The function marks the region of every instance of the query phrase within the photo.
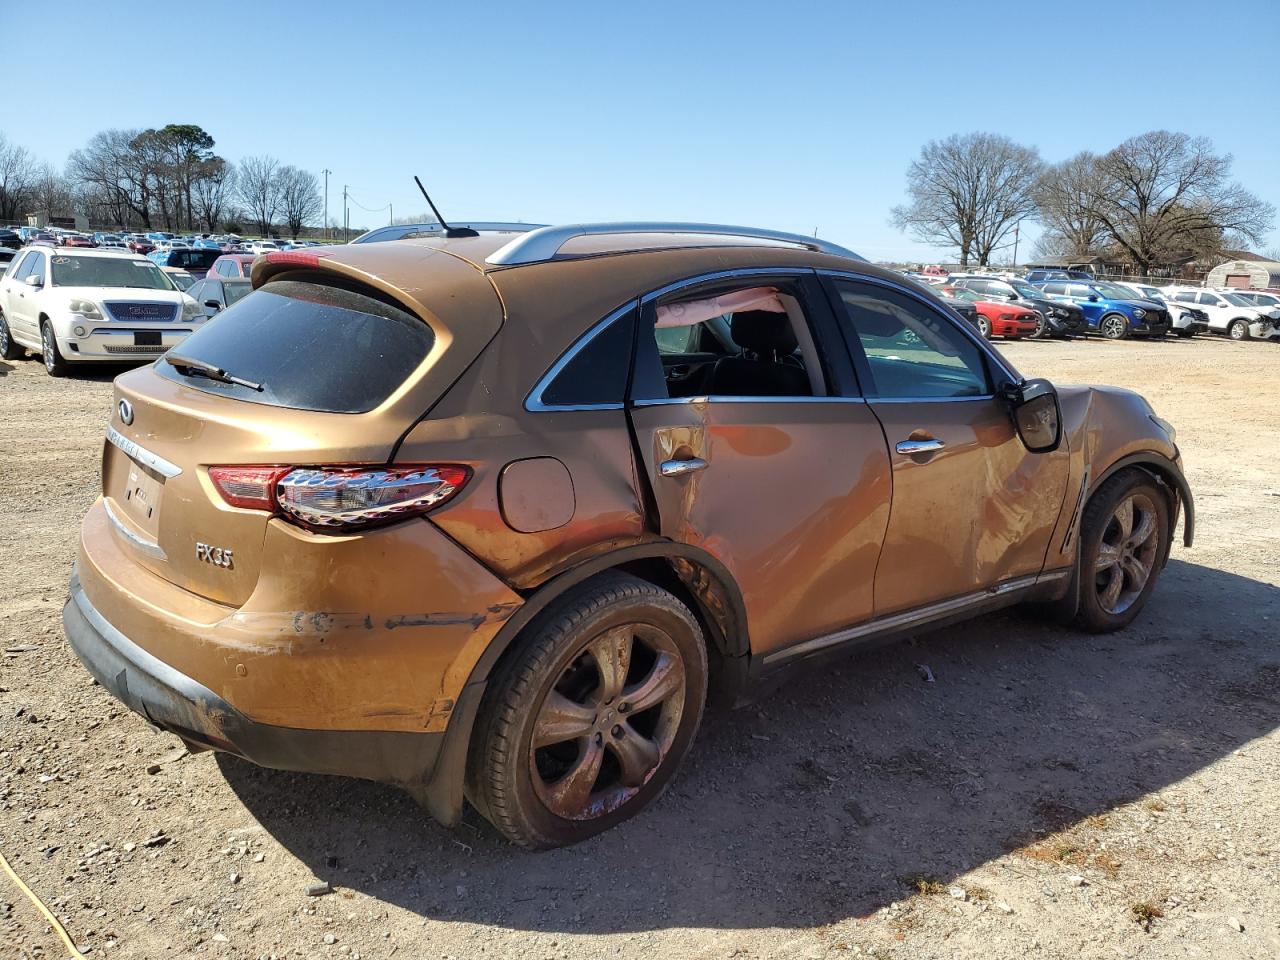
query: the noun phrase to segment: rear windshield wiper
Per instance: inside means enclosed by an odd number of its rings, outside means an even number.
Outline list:
[[[207,362],[184,357],[170,353],[166,353],[163,358],[167,363],[185,375],[202,376],[214,380],[230,384],[242,386],[261,393],[264,388],[263,384],[258,383],[232,375],[225,370]]]

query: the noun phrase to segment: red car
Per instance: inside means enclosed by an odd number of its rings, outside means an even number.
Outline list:
[[[146,254],[154,251],[155,247],[150,241],[140,237],[136,237],[129,240],[126,245],[131,252],[142,254]]]
[[[209,269],[209,275],[227,278],[249,278],[253,262],[257,259],[257,255],[249,254],[231,254],[218,257]]]
[[[81,235],[73,234],[71,235],[66,235],[62,241],[62,245],[67,247],[88,248],[96,247],[94,242],[91,238]]]
[[[985,300],[971,290],[953,287],[943,287],[941,292],[948,296],[974,303],[978,314],[976,322],[979,331],[986,340],[996,336],[1015,339],[1036,333],[1040,315],[1035,310],[1001,301],[994,302]]]

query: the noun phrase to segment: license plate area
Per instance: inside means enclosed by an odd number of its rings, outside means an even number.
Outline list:
[[[113,498],[122,505],[127,517],[154,540],[158,531],[160,510],[164,487],[163,476],[127,457],[122,471],[124,483]]]
[[[134,346],[158,347],[162,346],[162,331],[134,331]]]

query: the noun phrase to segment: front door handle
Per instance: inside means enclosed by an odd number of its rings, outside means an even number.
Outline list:
[[[681,459],[672,459],[662,462],[659,468],[662,477],[679,477],[705,469],[708,465],[707,461],[701,458],[692,457]]]
[[[906,440],[898,442],[895,449],[900,454],[908,456],[933,453],[946,447],[944,441],[937,439],[932,438],[916,440]]]

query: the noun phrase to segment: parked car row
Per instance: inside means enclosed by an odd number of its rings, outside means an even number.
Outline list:
[[[1280,291],[1223,289],[1219,290],[1177,285],[1158,287],[1150,284],[1102,280],[1077,271],[1033,270],[1024,278],[1008,275],[957,273],[942,276],[926,273],[907,275],[936,289],[954,308],[956,301],[966,301],[974,307],[969,319],[984,337],[1062,337],[1094,334],[1113,341],[1130,337],[1190,337],[1202,333],[1218,333],[1236,340],[1259,339],[1280,341]]]
[[[182,236],[166,231],[135,232],[109,232],[99,231],[89,234],[57,227],[41,228],[13,226],[0,230],[0,245],[14,249],[33,243],[84,248],[126,249],[132,252],[144,254],[188,249],[195,250],[209,250],[225,253],[262,253],[277,250],[302,249],[321,245],[317,241],[274,239],[245,240],[234,234],[219,235],[203,234]]]

